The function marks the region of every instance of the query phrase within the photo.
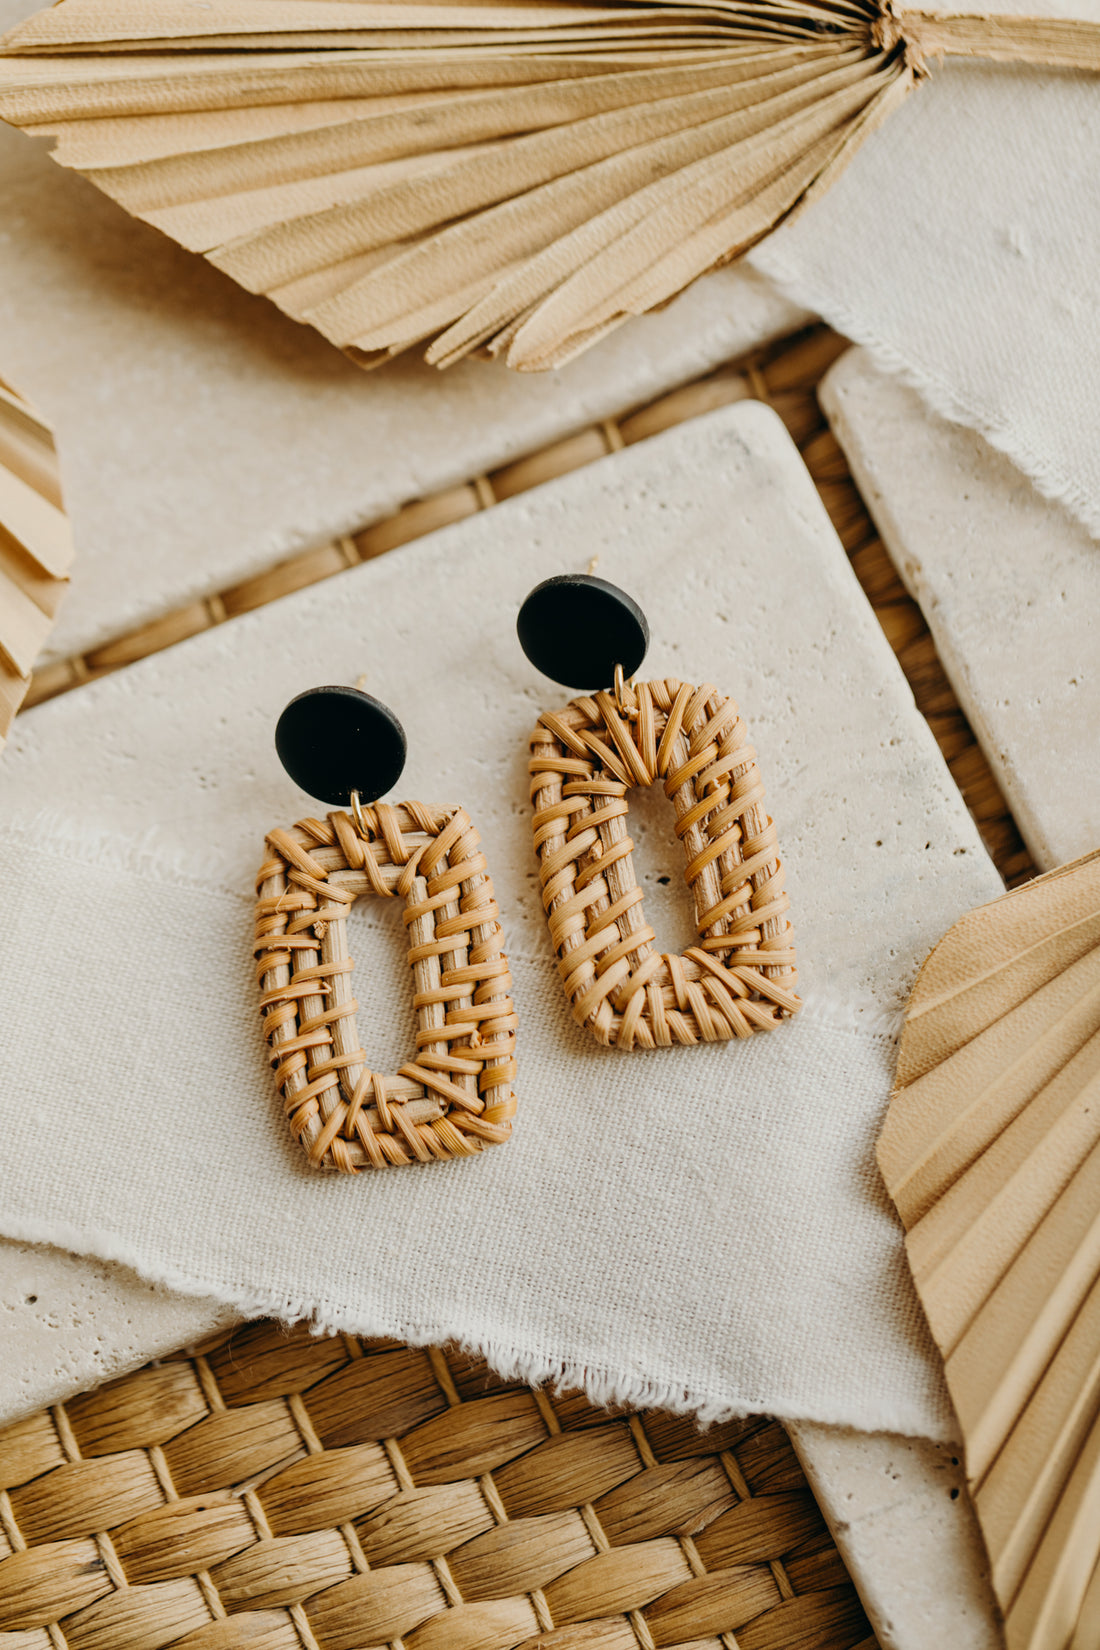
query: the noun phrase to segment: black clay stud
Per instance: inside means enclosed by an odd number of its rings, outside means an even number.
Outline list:
[[[404,770],[407,746],[401,723],[387,706],[358,689],[342,686],[320,686],[299,694],[285,707],[276,726],[275,741],[278,756],[292,780],[312,796],[331,805],[349,807],[354,793],[367,805],[391,790]]]
[[[625,679],[631,678],[644,660],[649,642],[649,628],[643,611],[627,593],[611,583],[589,574],[568,574],[551,577],[534,588],[523,603],[516,623],[520,644],[529,661],[546,676],[569,688],[589,691],[611,688],[618,665]]]

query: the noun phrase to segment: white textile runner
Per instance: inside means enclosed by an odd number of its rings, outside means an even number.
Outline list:
[[[747,403],[681,428],[48,704],[21,720],[5,760],[0,872],[10,897],[0,939],[5,1058],[0,1233],[126,1261],[146,1276],[237,1305],[366,1333],[477,1345],[503,1370],[585,1384],[594,1396],[693,1408],[706,1418],[743,1410],[948,1438],[955,1427],[871,1153],[893,1070],[890,1032],[918,963],[950,923],[1001,886],[792,445],[771,412]],[[271,742],[276,713],[291,695],[320,680],[353,681],[361,674],[404,720],[411,758],[397,795],[464,803],[481,831],[501,905],[520,1018],[515,1138],[476,1160],[341,1179],[310,1172],[287,1134],[265,1057],[251,956],[251,889],[266,830],[315,810],[279,770]],[[567,1016],[537,894],[526,789],[526,740],[538,712],[569,697],[526,665],[513,634],[518,602],[537,579],[600,555],[600,573],[629,587],[649,611],[654,637],[645,673],[713,681],[739,699],[758,750],[787,868],[806,1008],[800,1020],[747,1042],[637,1054],[602,1049]],[[392,905],[362,901],[351,917],[361,1041],[379,1065],[407,1057],[412,995]],[[668,945],[683,944],[676,849],[662,798],[631,801],[648,914]]]

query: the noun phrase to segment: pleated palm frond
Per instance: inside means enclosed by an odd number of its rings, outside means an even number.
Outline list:
[[[526,371],[556,367],[626,319],[664,304],[704,272],[737,257],[830,184],[866,136],[910,91],[923,71],[922,48],[1100,66],[1100,27],[1046,20],[996,29],[976,18],[896,18],[874,0],[617,0],[607,3],[305,0],[66,0],[12,30],[0,45],[0,117],[54,139],[57,161],[83,173],[118,202],[370,366],[419,343],[438,366],[483,349]]]
[[[73,550],[71,531],[61,498],[58,458],[53,431],[40,414],[12,388],[0,380],[0,747],[28,690],[33,665],[50,632],[67,585]]]
[[[907,1007],[899,1049],[896,1087],[877,1149],[883,1176],[907,1231],[907,1253],[917,1291],[941,1353],[965,1448],[969,1486],[989,1555],[993,1587],[1004,1613],[1007,1650],[1088,1650],[1100,1641],[1100,850],[969,913],[949,931],[924,964]]]

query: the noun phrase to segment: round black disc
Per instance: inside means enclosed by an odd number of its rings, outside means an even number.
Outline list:
[[[649,641],[649,628],[644,614],[636,602],[619,587],[591,575],[567,574],[553,577],[537,585],[523,602],[516,625],[520,643],[529,661],[541,672],[567,687],[589,691],[612,688],[616,663],[629,680],[644,661]]]
[[[351,687],[323,686],[304,691],[287,705],[277,723],[275,735],[276,752],[291,779],[310,795],[331,805],[349,806],[354,789],[366,804],[385,794],[398,780],[404,768],[407,748],[404,731],[392,710],[369,695]]]

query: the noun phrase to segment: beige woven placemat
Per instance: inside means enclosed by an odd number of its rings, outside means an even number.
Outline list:
[[[320,1339],[261,1321],[18,1423],[0,1441],[0,1633],[20,1650],[359,1650],[386,1643],[394,1650],[809,1650],[875,1650],[872,1632],[781,1426],[757,1416],[700,1434],[684,1416],[594,1409],[580,1394],[553,1394],[500,1380],[481,1362],[451,1348],[426,1351],[342,1336]]]

